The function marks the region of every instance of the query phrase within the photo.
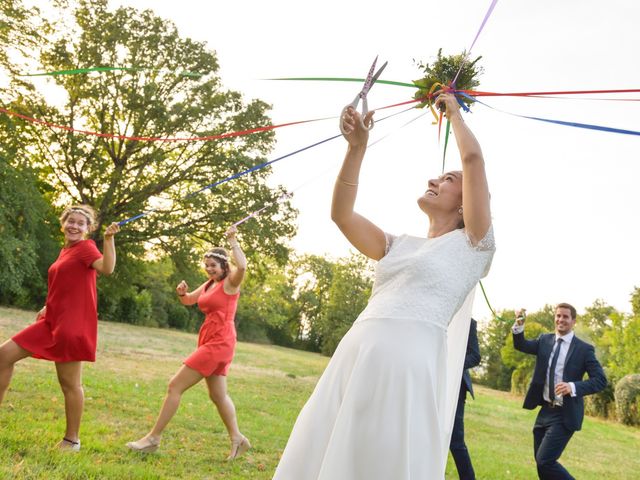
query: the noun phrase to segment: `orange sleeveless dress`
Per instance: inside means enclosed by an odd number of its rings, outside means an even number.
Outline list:
[[[190,355],[183,363],[189,367],[197,371],[205,377],[213,375],[226,376],[233,358],[236,344],[236,331],[234,321],[240,292],[230,295],[224,292],[223,286],[226,278],[202,292],[197,301],[199,307],[206,316],[203,324],[200,329],[197,350]]]

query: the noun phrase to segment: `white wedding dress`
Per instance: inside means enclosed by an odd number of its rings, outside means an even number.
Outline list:
[[[471,245],[464,230],[455,230],[439,237],[427,239],[409,236],[389,237],[389,252],[377,263],[375,282],[369,302],[342,340],[297,420],[275,473],[274,480],[440,480],[444,478],[448,449],[461,378],[471,315],[471,307],[475,285],[488,271],[495,249],[493,232],[491,227],[484,239],[475,246]]]

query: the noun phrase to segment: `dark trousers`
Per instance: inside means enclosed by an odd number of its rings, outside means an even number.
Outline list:
[[[475,475],[467,447],[464,440],[464,413],[466,394],[466,389],[461,388],[457,406],[450,445],[450,451],[454,459],[460,480],[475,480]]]
[[[539,412],[533,429],[534,443],[534,452],[539,479],[544,480],[575,480],[563,466],[557,461],[568,443],[574,432],[566,428],[563,421],[562,407],[558,407],[552,408],[546,404],[541,407]]]

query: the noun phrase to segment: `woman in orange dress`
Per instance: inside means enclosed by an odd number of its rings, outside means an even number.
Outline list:
[[[65,240],[64,245],[57,259],[48,270],[48,288],[45,306],[37,313],[36,322],[15,335],[0,346],[0,404],[10,383],[15,363],[29,356],[55,362],[58,379],[65,399],[66,429],[64,437],[57,445],[61,450],[80,451],[79,431],[84,401],[84,394],[82,386],[82,361],[95,361],[97,334],[97,303],[96,282],[97,274],[110,275],[115,267],[116,259],[114,236],[119,230],[119,226],[113,222],[106,230],[104,236],[104,254],[100,253],[93,240],[85,239],[97,226],[95,211],[88,205],[75,205],[65,209],[60,218]]]
[[[160,444],[162,432],[178,409],[182,394],[204,378],[207,384],[210,398],[216,406],[230,437],[231,449],[228,459],[233,460],[248,450],[250,446],[248,439],[240,432],[237,422],[235,407],[227,391],[226,376],[233,357],[236,343],[235,316],[241,285],[246,269],[246,259],[236,238],[237,229],[234,225],[226,233],[231,247],[232,255],[236,268],[230,268],[228,252],[223,248],[215,248],[205,253],[203,261],[209,279],[194,291],[188,293],[188,285],[183,281],[175,288],[183,306],[197,304],[206,316],[200,331],[197,349],[185,360],[183,365],[169,382],[167,394],[159,415],[152,430],[138,441],[126,443],[128,447],[134,451],[147,452],[155,452]]]

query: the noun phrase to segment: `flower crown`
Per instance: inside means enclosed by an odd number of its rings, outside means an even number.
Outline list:
[[[78,213],[82,215],[88,220],[89,224],[93,224],[93,220],[88,212],[81,208],[77,208],[76,207],[72,208],[69,208],[67,212],[69,214],[74,213]]]
[[[228,257],[220,253],[212,252],[208,252],[204,254],[204,258],[208,258],[213,257],[218,258],[225,261],[228,261]]]

